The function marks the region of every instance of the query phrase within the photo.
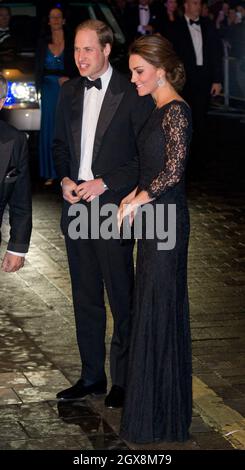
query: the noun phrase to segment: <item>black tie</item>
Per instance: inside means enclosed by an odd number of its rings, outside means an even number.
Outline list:
[[[148,7],[141,6],[139,7],[141,11],[142,10],[148,11]]]
[[[195,20],[195,21],[191,19],[190,20],[190,25],[196,24],[194,25],[200,25],[200,20]]]
[[[86,77],[85,76],[84,82],[84,86],[88,89],[92,88],[94,85],[99,91],[102,87],[101,78],[97,78],[96,80],[90,80]]]

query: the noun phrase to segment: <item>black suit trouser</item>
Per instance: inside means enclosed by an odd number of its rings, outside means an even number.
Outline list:
[[[106,288],[114,324],[111,341],[110,358],[110,367],[112,383],[124,387],[127,373],[132,297],[134,277],[133,258],[133,242],[122,246],[118,240],[85,240],[81,239],[72,240],[66,235],[65,237],[71,278],[77,337],[82,365],[82,377],[88,384],[105,379],[105,364],[106,350],[105,346],[106,312],[104,298],[104,283]]]

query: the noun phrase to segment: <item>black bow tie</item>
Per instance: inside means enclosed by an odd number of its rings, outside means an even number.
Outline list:
[[[140,6],[139,5],[140,10],[143,10],[148,11],[148,7]]]
[[[99,91],[102,87],[102,85],[101,78],[97,78],[96,80],[90,80],[86,77],[85,76],[84,82],[84,86],[88,89],[92,88],[94,85]]]
[[[195,24],[196,25],[200,25],[200,20],[195,20],[195,21],[191,19],[189,20],[190,24],[191,25]]]

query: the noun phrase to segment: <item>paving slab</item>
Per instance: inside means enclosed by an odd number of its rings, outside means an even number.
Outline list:
[[[245,401],[245,322],[244,318],[245,302],[245,234],[244,193],[230,188],[226,199],[216,183],[192,184],[189,189],[189,200],[192,226],[190,243],[189,274],[193,359],[194,409],[190,440],[186,443],[157,443],[141,446],[121,441],[119,436],[120,422],[120,410],[105,410],[103,399],[91,399],[67,405],[56,402],[56,392],[79,379],[80,373],[79,353],[77,348],[69,277],[63,237],[60,233],[59,222],[61,206],[60,198],[55,191],[39,191],[33,196],[34,216],[34,227],[31,247],[24,269],[12,275],[0,272],[1,299],[0,312],[0,426],[1,432],[0,449],[89,449],[170,450],[245,449],[245,425],[244,421]],[[113,323],[109,309],[106,341],[108,355]],[[5,215],[3,229],[3,251],[8,237],[7,216]],[[106,366],[108,371],[108,356]]]

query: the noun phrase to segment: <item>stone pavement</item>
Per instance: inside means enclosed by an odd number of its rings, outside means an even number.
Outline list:
[[[69,278],[63,240],[59,230],[60,200],[57,194],[51,190],[37,192],[34,196],[34,227],[31,247],[24,269],[15,274],[0,273],[1,298],[0,302],[0,449],[162,449],[245,449],[245,345],[244,341],[245,325],[244,311],[245,299],[245,233],[244,192],[230,188],[224,195],[224,188],[211,183],[190,184],[189,197],[192,229],[191,233],[189,263],[189,279],[193,352],[194,413],[190,441],[184,444],[166,443],[138,446],[121,441],[118,435],[120,411],[104,409],[103,399],[90,399],[72,404],[58,404],[55,399],[56,392],[77,380],[80,373],[74,326]],[[112,331],[112,321],[108,311],[107,344],[108,350]],[[6,224],[3,228],[3,244],[1,254],[6,245],[7,231]]]

